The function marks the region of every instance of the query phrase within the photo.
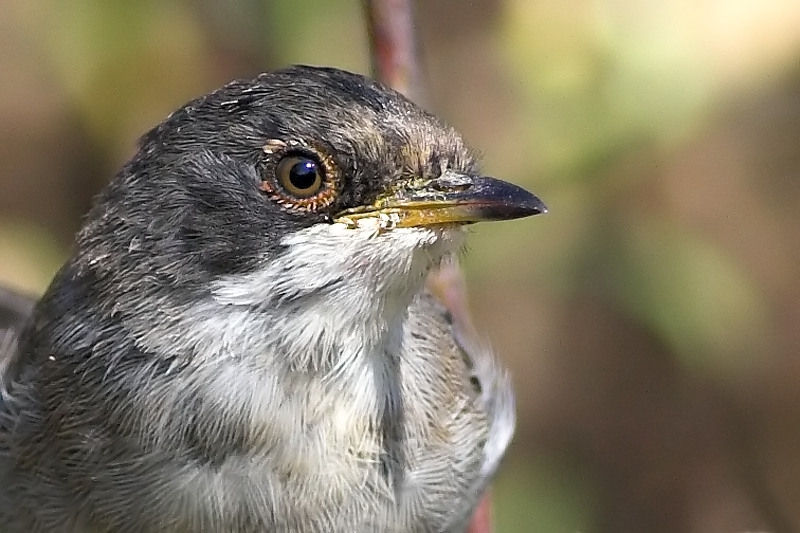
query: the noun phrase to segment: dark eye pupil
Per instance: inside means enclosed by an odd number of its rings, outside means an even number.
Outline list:
[[[294,187],[301,190],[308,189],[314,186],[317,180],[317,164],[313,161],[309,159],[301,159],[290,168],[289,175],[289,180]]]

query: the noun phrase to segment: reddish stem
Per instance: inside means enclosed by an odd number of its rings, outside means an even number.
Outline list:
[[[412,4],[412,0],[364,0],[364,8],[367,19],[373,75],[376,79],[402,93],[419,104],[424,103],[424,93],[417,52]]]

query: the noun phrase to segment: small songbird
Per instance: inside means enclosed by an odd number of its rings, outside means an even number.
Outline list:
[[[138,151],[95,200],[70,256],[12,343],[5,334],[0,362],[0,527],[2,533],[200,532],[243,533],[464,532],[511,438],[514,425],[513,397],[508,377],[489,350],[462,341],[447,311],[424,287],[429,272],[462,249],[464,225],[480,221],[518,218],[545,212],[544,203],[522,188],[479,174],[475,157],[454,130],[391,90],[362,76],[328,68],[297,66],[229,84],[182,107],[142,138]]]

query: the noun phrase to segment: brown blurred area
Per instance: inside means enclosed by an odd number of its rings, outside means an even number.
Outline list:
[[[485,172],[525,185],[549,203],[547,217],[475,227],[465,262],[475,324],[512,369],[518,396],[519,430],[494,492],[498,532],[679,532],[800,531],[800,102],[800,4],[796,0],[644,1],[442,0],[418,3],[417,21],[433,107],[483,152]],[[133,151],[137,138],[179,105],[230,80],[291,63],[326,64],[363,72],[368,68],[366,39],[359,2],[184,1],[124,3],[84,0],[2,0],[0,38],[0,283],[40,292],[67,253],[90,199]]]

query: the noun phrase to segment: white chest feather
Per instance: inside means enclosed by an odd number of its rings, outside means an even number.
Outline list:
[[[151,330],[137,332],[140,342],[152,350],[180,349],[197,355],[173,377],[169,388],[155,384],[141,392],[141,408],[164,427],[150,433],[168,441],[153,443],[155,448],[186,446],[180,437],[190,432],[196,442],[231,442],[232,452],[210,467],[191,464],[175,474],[166,492],[186,495],[208,494],[210,499],[191,505],[198,513],[186,513],[184,497],[172,499],[172,514],[183,516],[190,527],[212,523],[225,531],[233,522],[267,524],[286,531],[370,530],[394,524],[439,526],[461,523],[483,488],[487,474],[487,450],[506,445],[510,433],[503,431],[502,443],[491,443],[489,402],[470,388],[469,375],[472,364],[455,342],[443,314],[421,295],[428,269],[461,245],[460,229],[397,229],[383,233],[370,228],[351,229],[338,225],[320,225],[285,239],[286,251],[258,272],[219,280],[213,291],[213,298],[201,306],[172,313],[177,319]],[[500,408],[507,431],[513,426],[508,382],[489,361],[484,388],[507,398]],[[169,408],[187,394],[197,398],[195,417],[190,421],[178,419],[182,411]],[[165,338],[166,330],[181,334]]]

